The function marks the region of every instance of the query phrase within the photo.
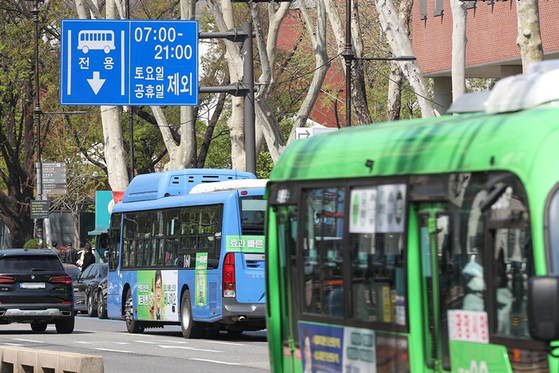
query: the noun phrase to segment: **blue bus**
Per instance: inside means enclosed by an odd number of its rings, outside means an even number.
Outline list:
[[[254,174],[232,170],[186,169],[137,176],[131,182],[120,201],[113,208],[109,233],[109,270],[107,308],[109,319],[124,319],[129,333],[141,333],[146,328],[180,324],[184,338],[198,338],[225,330],[232,334],[265,329],[264,228],[265,202],[263,198],[266,180],[256,179]]]

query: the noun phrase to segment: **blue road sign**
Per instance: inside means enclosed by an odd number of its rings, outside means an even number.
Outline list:
[[[199,38],[198,21],[108,20],[62,20],[60,105],[181,105],[198,106],[198,44]]]

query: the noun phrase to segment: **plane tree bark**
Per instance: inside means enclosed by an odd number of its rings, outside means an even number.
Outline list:
[[[538,0],[517,0],[516,3],[517,8],[518,28],[517,44],[520,48],[523,68],[523,72],[526,73],[530,64],[543,60],[543,46],[541,36]]]

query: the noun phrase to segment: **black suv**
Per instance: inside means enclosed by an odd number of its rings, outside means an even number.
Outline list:
[[[8,249],[0,251],[0,324],[19,323],[30,323],[33,331],[40,332],[45,331],[48,323],[54,323],[58,333],[73,333],[75,319],[74,312],[72,280],[65,270],[57,255],[49,249]]]

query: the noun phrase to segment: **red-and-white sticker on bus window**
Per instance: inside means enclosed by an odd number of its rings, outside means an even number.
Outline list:
[[[483,343],[489,343],[488,334],[487,312],[477,311],[449,310],[448,314],[449,340],[465,341]]]

